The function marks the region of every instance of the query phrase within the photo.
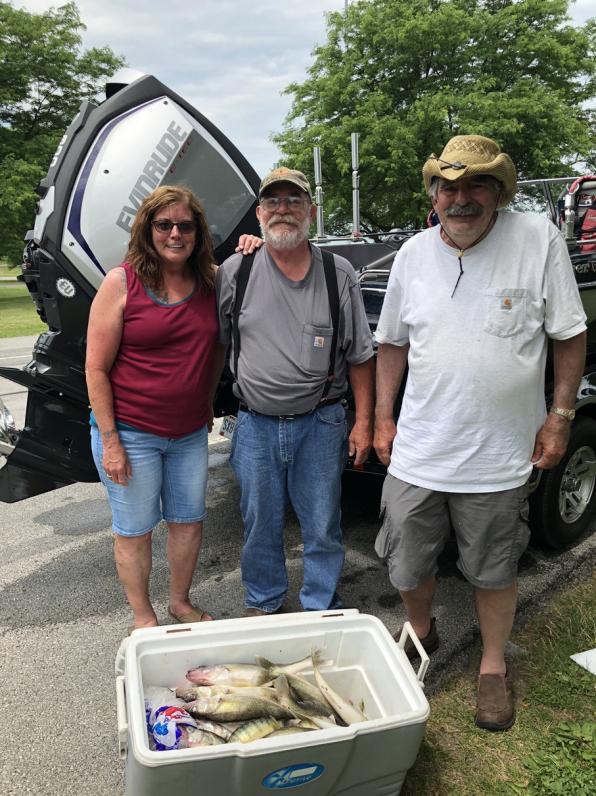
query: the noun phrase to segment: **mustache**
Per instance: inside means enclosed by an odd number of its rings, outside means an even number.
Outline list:
[[[285,223],[294,226],[298,226],[298,223],[294,216],[290,214],[274,214],[270,219],[267,226],[272,226],[279,223]]]
[[[482,206],[475,202],[471,201],[461,205],[454,205],[445,210],[445,214],[447,217],[468,216],[479,216],[482,214],[483,210]]]

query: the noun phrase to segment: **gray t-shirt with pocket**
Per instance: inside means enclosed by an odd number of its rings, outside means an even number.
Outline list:
[[[332,335],[332,325],[321,252],[316,246],[311,246],[312,264],[305,278],[297,282],[289,279],[279,270],[264,245],[256,254],[239,317],[240,351],[235,391],[250,408],[263,414],[278,415],[307,412],[314,408],[321,398],[327,376]],[[340,397],[345,392],[347,384],[347,364],[361,364],[373,355],[372,340],[355,271],[346,259],[334,254],[340,305],[340,311],[334,380],[326,398]],[[242,258],[242,254],[234,254],[218,268],[216,285],[220,328],[220,343],[233,344],[231,326],[237,274]]]

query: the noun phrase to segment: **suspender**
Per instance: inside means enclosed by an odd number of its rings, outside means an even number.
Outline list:
[[[237,383],[238,362],[240,349],[239,316],[242,306],[250,273],[254,262],[255,252],[251,254],[243,256],[239,269],[236,276],[236,287],[232,317],[232,332],[234,357],[232,373]]]
[[[339,318],[339,296],[336,270],[332,253],[325,249],[321,249],[332,324],[333,329],[330,353],[330,357],[328,373],[320,400],[325,399],[333,382],[335,365],[338,334]]]
[[[340,304],[336,270],[332,253],[322,248],[321,252],[333,331],[330,350],[329,369],[320,400],[324,399],[327,395],[333,382],[338,335]],[[236,276],[236,287],[234,303],[232,314],[232,334],[234,355],[232,372],[237,382],[238,365],[240,346],[239,317],[252,267],[254,262],[255,253],[243,257]]]

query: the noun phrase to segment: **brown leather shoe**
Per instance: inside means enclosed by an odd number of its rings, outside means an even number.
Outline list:
[[[439,646],[440,642],[436,627],[436,622],[434,616],[431,620],[430,630],[427,635],[419,640],[426,653],[430,656]],[[404,647],[404,651],[409,660],[414,660],[420,656],[411,638],[408,636]],[[398,643],[401,636],[402,628],[400,628],[397,633],[393,635],[394,640]]]
[[[475,722],[478,727],[492,731],[501,731],[509,729],[515,722],[515,713],[513,693],[507,675],[491,674],[480,674],[478,680],[477,707]]]

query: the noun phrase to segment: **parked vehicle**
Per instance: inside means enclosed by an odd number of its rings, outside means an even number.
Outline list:
[[[38,188],[39,199],[34,229],[28,236],[20,279],[27,285],[40,317],[49,328],[36,340],[30,361],[23,369],[0,367],[0,375],[27,388],[28,396],[24,428],[17,430],[8,409],[0,402],[0,479],[0,501],[14,502],[72,483],[98,481],[89,446],[89,408],[84,373],[86,327],[91,301],[106,271],[122,262],[133,216],[143,198],[160,183],[187,184],[202,200],[215,242],[215,256],[219,263],[233,251],[240,233],[257,232],[256,210],[259,176],[226,137],[187,102],[151,76],[126,71],[106,86],[106,100],[98,105],[85,101],[61,141],[47,174]],[[532,526],[535,537],[556,548],[576,540],[594,521],[596,498],[596,247],[591,222],[596,186],[595,177],[534,181],[531,186],[542,191],[549,213],[566,238],[589,321],[588,356],[567,455],[555,470],[536,474],[532,499]],[[358,228],[358,214],[355,203],[353,234],[341,238],[325,236],[322,227],[322,191],[317,184],[317,243],[348,258],[358,271],[369,323],[375,330],[395,253],[416,230],[396,230],[363,236]],[[233,415],[237,409],[230,372],[224,373],[216,399],[216,416]],[[381,476],[386,470],[372,453],[363,472]],[[353,158],[353,192],[357,203],[357,158]],[[553,383],[550,365],[547,375],[547,400]],[[315,158],[315,178],[320,184],[320,169]]]

